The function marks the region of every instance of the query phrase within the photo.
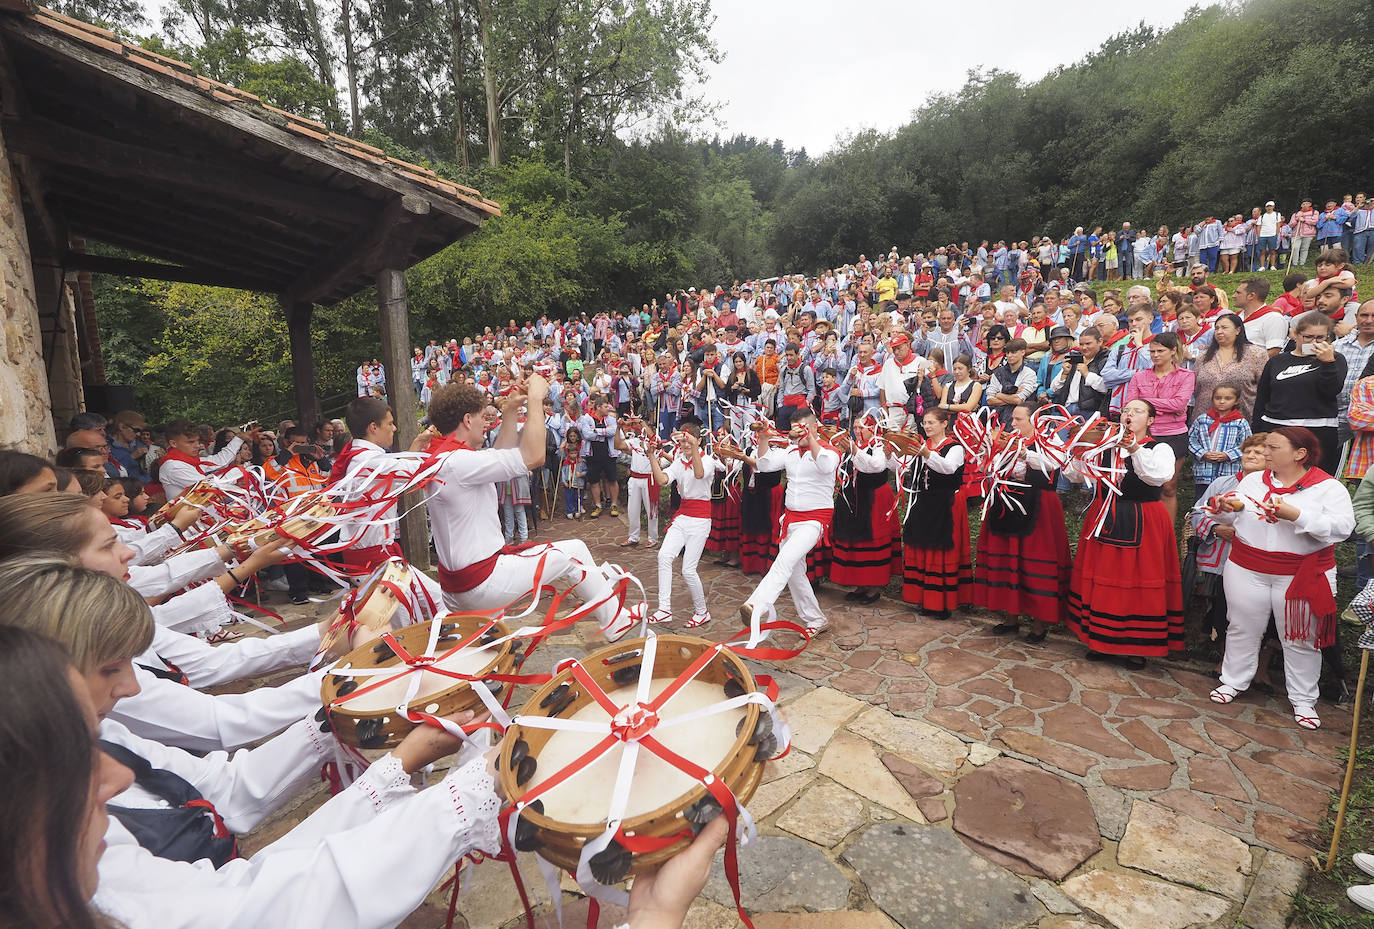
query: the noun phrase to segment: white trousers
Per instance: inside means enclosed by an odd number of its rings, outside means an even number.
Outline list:
[[[628,479],[628,539],[636,543],[640,539],[640,516],[642,511],[647,517],[649,542],[656,542],[658,538],[658,523],[656,502],[658,487],[652,478],[632,478]]]
[[[1261,642],[1272,616],[1277,617],[1277,627],[1284,654],[1285,675],[1290,702],[1295,706],[1314,707],[1318,698],[1318,684],[1322,662],[1321,652],[1314,645],[1315,632],[1305,641],[1289,641],[1285,634],[1285,593],[1293,578],[1256,573],[1229,561],[1224,568],[1223,581],[1227,603],[1228,629],[1220,679],[1222,683],[1239,691],[1247,690],[1256,672]],[[1335,569],[1326,572],[1328,579],[1335,592]]]
[[[691,596],[695,614],[700,615],[707,611],[705,594],[698,572],[698,565],[711,529],[711,519],[707,517],[691,517],[679,515],[674,518],[665,535],[658,554],[659,609],[671,612],[672,576],[672,565],[678,554],[682,555],[681,573]]]
[[[774,606],[784,587],[789,589],[800,619],[808,626],[826,621],[807,575],[806,556],[820,541],[823,530],[822,524],[816,520],[790,524],[786,535],[781,541],[777,557],[746,602],[755,610]]]
[[[491,576],[475,589],[461,593],[444,592],[444,605],[451,611],[490,610],[506,606],[535,591],[536,579],[542,585],[561,582],[574,584],[573,592],[584,603],[598,602],[610,598],[592,614],[605,630],[618,616],[617,602],[611,596],[614,589],[583,540],[571,539],[536,545],[524,553],[499,555]],[[542,556],[543,572],[536,578]]]
[[[904,429],[907,423],[909,414],[904,407],[893,406],[889,405],[884,409],[884,427],[891,430],[900,431]]]

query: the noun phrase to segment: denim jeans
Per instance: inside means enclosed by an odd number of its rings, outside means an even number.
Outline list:
[[[1354,234],[1352,254],[1352,261],[1356,264],[1362,264],[1374,256],[1374,227]]]
[[[1199,261],[1206,266],[1210,273],[1216,271],[1220,250],[1220,246],[1213,246],[1199,249]]]

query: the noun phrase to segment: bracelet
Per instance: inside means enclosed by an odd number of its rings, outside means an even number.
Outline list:
[[[182,528],[177,526],[173,523],[169,523],[174,529],[180,538],[184,540],[185,538],[185,533]]]
[[[242,586],[246,583],[236,576],[232,568],[227,568],[226,570],[228,574],[237,586]]]

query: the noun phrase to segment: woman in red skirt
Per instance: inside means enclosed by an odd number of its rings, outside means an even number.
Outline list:
[[[1062,506],[1055,490],[1058,474],[1034,449],[1026,450],[1007,478],[1026,487],[1012,487],[997,493],[980,530],[972,585],[961,584],[960,601],[1004,613],[1009,617],[992,628],[993,635],[1009,635],[1018,632],[1021,613],[1031,619],[1031,629],[1025,640],[1033,644],[1043,642],[1047,625],[1063,622],[1070,575],[1070,556]],[[1029,438],[1033,432],[1029,408],[1020,404],[1013,409],[1012,427],[1023,436]]]
[[[972,573],[966,496],[962,491],[965,452],[960,444],[946,434],[950,416],[943,408],[925,411],[922,421],[927,441],[914,461],[903,486],[913,495],[903,527],[903,600],[916,605],[917,610],[938,620],[948,619],[952,610],[958,606],[960,586],[972,584]]]
[[[776,557],[778,549],[778,527],[784,507],[784,489],[781,482],[783,471],[757,473],[746,462],[741,473],[740,494],[741,517],[740,536],[741,570],[747,574],[765,574]]]
[[[836,497],[832,533],[832,562],[830,578],[836,584],[856,588],[845,596],[846,600],[872,604],[880,598],[882,589],[890,580],[894,570],[894,555],[899,552],[900,536],[896,497],[888,476],[888,461],[883,445],[877,444],[870,451],[857,447],[853,450],[850,463],[842,466],[841,474],[849,470]],[[860,429],[858,444],[867,444],[871,437],[871,430]]]
[[[1121,422],[1126,431],[1115,453],[1126,469],[1118,495],[1107,492],[1101,483],[1086,516],[1072,576],[1068,610],[1070,627],[1089,648],[1088,659],[1098,661],[1111,659],[1132,668],[1144,668],[1146,656],[1164,656],[1184,647],[1183,607],[1178,546],[1173,524],[1161,499],[1163,485],[1174,477],[1174,454],[1169,445],[1148,436],[1156,412],[1149,400],[1135,399],[1123,406]],[[1084,481],[1071,467],[1066,470],[1071,480]]]
[[[712,485],[711,513],[712,525],[704,550],[719,552],[720,556],[715,560],[715,564],[736,567],[740,566],[741,548],[741,515],[740,488],[737,478],[727,472],[718,472]]]

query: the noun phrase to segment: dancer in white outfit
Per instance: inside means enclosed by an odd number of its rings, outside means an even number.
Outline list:
[[[833,519],[835,482],[840,460],[838,452],[819,438],[817,417],[806,407],[793,415],[789,434],[792,444],[790,448],[771,448],[757,459],[745,458],[746,462],[761,472],[786,471],[785,511],[778,553],[771,567],[741,608],[741,616],[750,623],[755,612],[762,609],[770,611],[784,587],[789,588],[799,616],[810,634],[818,633],[829,626],[806,574],[806,556],[828,532]]]
[[[642,605],[625,609],[615,594],[614,578],[596,563],[585,542],[576,539],[544,543],[520,549],[504,546],[495,485],[542,466],[545,454],[545,425],[542,402],[549,386],[540,375],[531,375],[525,385],[527,393],[513,392],[502,401],[502,424],[494,448],[481,448],[486,427],[482,414],[489,401],[478,388],[452,382],[436,391],[429,407],[430,422],[440,435],[429,444],[429,453],[444,456],[434,482],[427,488],[429,512],[445,605],[452,610],[487,610],[503,608],[538,591],[541,586],[562,581],[570,583],[584,604],[595,604],[592,612],[607,640],[616,641],[637,623]],[[523,429],[516,426],[521,409],[527,410]]]
[[[711,486],[716,470],[724,470],[724,464],[701,449],[701,422],[693,416],[679,420],[680,431],[677,435],[679,454],[665,471],[660,466],[655,455],[649,461],[655,483],[655,490],[672,482],[677,484],[681,498],[681,505],[666,533],[658,557],[659,605],[649,622],[661,623],[671,620],[672,564],[680,553],[682,557],[681,573],[692,598],[694,615],[685,628],[695,628],[710,621],[704,590],[696,568],[711,530]]]
[[[653,548],[658,542],[658,507],[659,489],[650,470],[650,456],[658,454],[649,448],[650,439],[646,435],[626,433],[627,418],[619,418],[618,423],[620,428],[615,441],[618,450],[629,455],[628,502],[628,534],[621,547],[638,546],[641,531],[640,522],[641,512],[646,516],[648,540],[645,548]]]
[[[1297,724],[1313,730],[1321,725],[1315,708],[1321,664],[1321,649],[1334,643],[1337,617],[1334,545],[1348,538],[1355,525],[1352,504],[1343,485],[1315,465],[1320,461],[1320,441],[1309,429],[1285,425],[1272,430],[1266,441],[1270,469],[1246,475],[1233,492],[1209,502],[1215,521],[1234,525],[1235,536],[1223,577],[1229,620],[1220,684],[1210,695],[1213,702],[1228,703],[1248,688],[1256,672],[1261,639],[1272,615],[1278,618],[1284,655],[1285,677]]]

